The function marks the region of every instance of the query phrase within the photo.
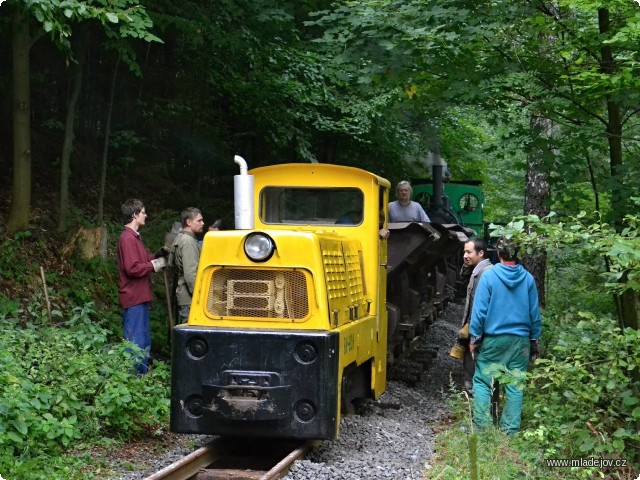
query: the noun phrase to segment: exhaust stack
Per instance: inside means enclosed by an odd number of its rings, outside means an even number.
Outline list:
[[[254,176],[247,174],[248,170],[246,162],[242,157],[235,155],[234,162],[240,166],[240,175],[234,175],[234,212],[235,228],[241,230],[249,230],[254,229],[255,225],[254,218],[254,200],[253,196],[254,190]]]
[[[443,209],[443,200],[444,188],[443,173],[445,164],[441,158],[439,153],[435,152],[433,156],[432,174],[433,182],[433,195],[431,203],[433,209],[439,212]]]

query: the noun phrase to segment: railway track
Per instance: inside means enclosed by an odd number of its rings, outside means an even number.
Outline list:
[[[209,445],[201,448],[157,472],[145,478],[145,480],[266,480],[282,478],[287,472],[289,467],[295,460],[303,458],[311,446],[310,442],[267,439],[254,439],[226,438],[220,437]]]

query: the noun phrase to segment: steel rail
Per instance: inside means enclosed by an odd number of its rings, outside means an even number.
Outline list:
[[[143,480],[185,480],[197,474],[202,469],[215,462],[219,457],[216,445],[211,445],[202,447],[197,450],[155,473]]]
[[[305,444],[297,448],[290,453],[267,472],[259,478],[262,480],[272,480],[281,478],[285,472],[286,473],[293,462],[305,456],[311,446],[311,442],[306,442]]]
[[[179,480],[213,478],[223,478],[227,479],[240,478],[245,479],[252,478],[258,480],[275,480],[284,477],[293,462],[304,457],[312,446],[313,442],[307,442],[291,451],[268,471],[262,471],[239,469],[231,469],[227,467],[223,469],[216,469],[212,464],[225,458],[227,454],[223,443],[217,440],[212,444],[199,449],[143,479],[146,480]],[[209,470],[209,466],[214,467]]]

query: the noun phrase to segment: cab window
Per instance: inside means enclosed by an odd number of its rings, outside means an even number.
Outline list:
[[[260,193],[260,218],[263,223],[272,224],[313,225],[358,225],[362,223],[362,217],[364,198],[362,191],[355,188],[324,188],[302,187],[266,187]]]

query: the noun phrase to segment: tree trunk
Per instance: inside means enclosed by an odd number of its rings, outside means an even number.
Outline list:
[[[590,156],[588,150],[585,149],[585,157],[588,169],[590,181],[594,196],[594,207],[595,211],[600,212],[600,201],[598,185],[596,180],[592,161]]]
[[[78,41],[74,42],[77,46],[76,62],[72,63],[70,78],[71,78],[71,92],[68,103],[61,163],[60,192],[60,204],[59,211],[58,232],[65,232],[69,226],[69,192],[70,160],[73,149],[73,143],[75,139],[75,133],[74,129],[76,114],[76,107],[82,86],[83,68],[85,55],[87,50],[88,38],[88,29],[84,27],[79,27],[82,29],[78,37]]]
[[[617,231],[621,231],[623,227],[623,219],[627,209],[627,199],[632,192],[626,192],[623,169],[622,142],[622,118],[619,105],[614,98],[610,97],[607,100],[607,135],[609,147],[611,178],[611,189],[612,219]],[[640,329],[640,292],[628,290],[615,298],[618,307],[621,326],[631,328],[636,330]],[[601,60],[600,67],[603,72],[609,74],[615,73],[617,69],[611,44],[604,44],[601,48]],[[598,11],[599,32],[606,35],[611,30],[609,10],[601,7]],[[640,373],[636,367],[631,373],[631,377],[635,382],[634,391],[636,396],[640,396],[640,388],[636,385],[640,377]],[[640,463],[640,444],[635,448],[635,461]],[[636,423],[636,429],[640,429],[640,418]]]
[[[31,194],[31,166],[30,101],[30,37],[28,19],[18,10],[13,19],[13,93],[14,165],[11,207],[7,221],[6,229],[8,234],[12,235],[19,231],[27,228],[29,221]]]
[[[66,243],[62,250],[63,257],[67,257],[78,256],[83,259],[88,260],[98,256],[104,260],[107,255],[107,250],[108,234],[107,229],[103,227],[87,228],[80,226]]]
[[[629,289],[616,297],[620,318],[622,328],[628,327],[636,330],[640,330],[640,292]],[[635,367],[629,374],[634,386],[633,387],[634,393],[637,398],[640,398],[640,370]],[[635,462],[640,464],[640,444],[635,447]],[[637,419],[635,423],[636,430],[640,432],[640,419]]]
[[[626,203],[627,194],[632,192],[626,192],[623,169],[622,150],[622,126],[620,108],[616,102],[610,99],[607,103],[608,120],[607,127],[607,136],[609,147],[611,182],[611,190],[612,222],[618,231],[622,231],[622,220],[627,212]]]
[[[535,144],[545,145],[541,147],[534,146],[528,153],[524,204],[524,214],[534,214],[541,218],[549,214],[550,187],[548,181],[548,174],[544,159],[551,151],[548,145],[552,136],[553,128],[551,121],[546,118],[533,115],[530,120],[531,133]],[[546,305],[546,290],[545,286],[546,264],[546,253],[540,250],[528,254],[524,254],[522,258],[523,266],[532,274],[535,279],[541,306]]]
[[[621,231],[623,227],[622,221],[627,210],[626,201],[630,192],[625,192],[622,149],[622,118],[619,104],[611,96],[607,101],[607,137],[609,146],[611,181],[611,189],[612,219],[617,231]],[[616,299],[619,306],[619,313],[621,317],[621,325],[635,329],[640,327],[638,317],[639,308],[638,293],[627,291]],[[615,73],[617,68],[612,49],[608,43],[601,47],[601,57],[600,67],[602,72],[609,74]],[[599,29],[601,34],[608,34],[611,29],[608,9],[603,8],[598,10]]]
[[[106,185],[106,180],[108,164],[108,155],[111,127],[111,123],[116,86],[116,83],[119,66],[121,59],[121,54],[118,54],[113,74],[105,130],[105,135],[102,160],[101,176],[98,209],[98,215],[97,222],[98,226],[101,226],[103,222],[104,212],[104,201]]]
[[[611,180],[611,188],[612,220],[618,231],[622,229],[622,220],[626,212],[626,202],[627,194],[624,187],[624,174],[622,170],[622,118],[619,105],[614,98],[609,97],[606,104],[607,110],[607,138],[609,147]],[[601,51],[600,70],[606,74],[613,74],[617,72],[617,67],[612,48],[610,44],[603,44]],[[598,13],[599,30],[601,34],[609,34],[611,30],[609,9],[601,8]]]

